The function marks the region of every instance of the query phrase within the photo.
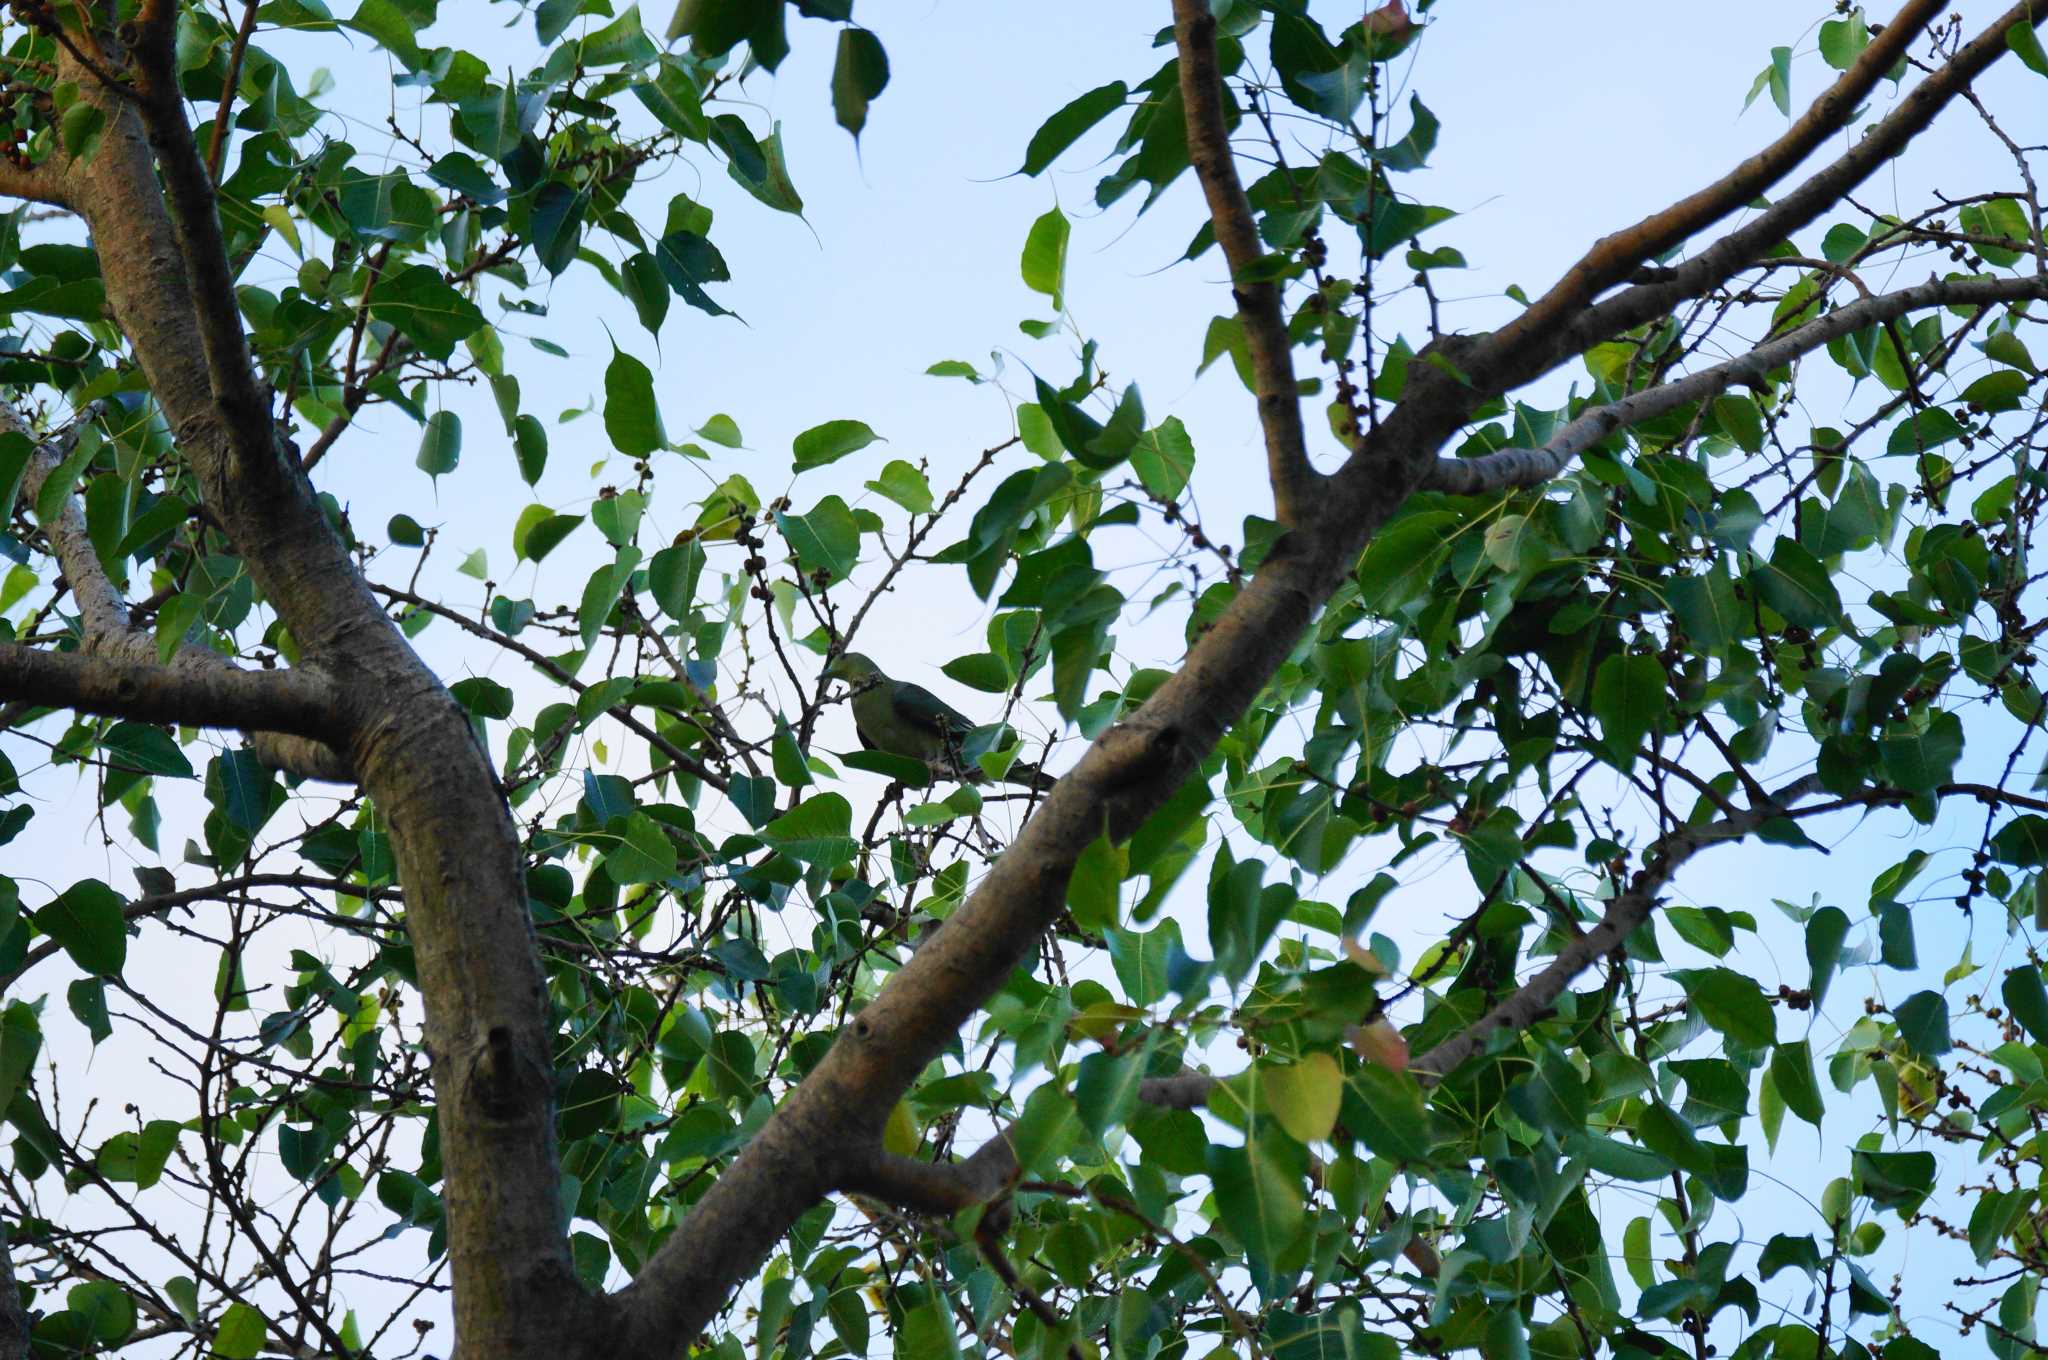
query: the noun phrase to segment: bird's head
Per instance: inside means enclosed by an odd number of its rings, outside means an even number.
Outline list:
[[[860,685],[880,678],[881,673],[876,665],[862,654],[848,653],[838,657],[825,670],[826,677],[845,681],[854,685]]]

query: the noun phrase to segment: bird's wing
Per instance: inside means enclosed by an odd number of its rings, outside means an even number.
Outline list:
[[[893,710],[899,720],[944,741],[956,741],[974,729],[974,723],[928,690],[909,682],[892,682],[890,697]]]

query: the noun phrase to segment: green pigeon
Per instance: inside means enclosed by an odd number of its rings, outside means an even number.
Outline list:
[[[847,682],[851,690],[851,708],[862,747],[923,762],[937,776],[972,783],[984,782],[987,776],[963,753],[963,743],[978,725],[920,685],[890,679],[865,655],[848,653],[835,659],[824,674]],[[1057,780],[1034,765],[1014,763],[1003,779],[1034,789],[1049,790]]]

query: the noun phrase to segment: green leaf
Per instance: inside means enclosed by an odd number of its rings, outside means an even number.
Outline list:
[[[386,322],[407,335],[424,355],[437,359],[449,359],[456,345],[486,324],[484,317],[475,304],[444,282],[439,271],[429,265],[413,265],[377,282],[371,293],[369,310],[372,319]]]
[[[711,417],[695,431],[701,438],[724,447],[737,449],[743,447],[743,438],[739,427],[731,416],[719,412]]]
[[[933,495],[924,474],[908,462],[901,460],[890,460],[875,479],[864,483],[865,487],[885,497],[913,514],[929,514],[934,505]]]
[[[1039,217],[1029,231],[1021,260],[1021,273],[1025,285],[1032,290],[1049,296],[1056,311],[1064,311],[1063,292],[1066,256],[1071,230],[1068,220],[1056,205]]]
[[[809,769],[795,735],[784,717],[778,712],[771,741],[771,759],[776,779],[785,786],[793,788],[807,785],[812,782]]]
[[[1413,1078],[1373,1065],[1364,1065],[1345,1073],[1346,1095],[1341,1114],[1348,1130],[1374,1153],[1398,1163],[1427,1163],[1432,1140],[1421,1091]]]
[[[950,660],[940,668],[947,676],[966,686],[983,692],[1000,694],[1010,689],[1013,678],[1009,668],[1001,658],[991,653],[976,653]]]
[[[1813,1004],[1817,1009],[1825,999],[1840,957],[1841,947],[1848,931],[1849,921],[1845,913],[1833,906],[1822,906],[1808,921],[1806,931],[1806,952],[1810,967],[1809,988],[1813,995]]]
[[[1822,1125],[1824,1108],[1813,1066],[1810,1045],[1805,1039],[1796,1042],[1778,1045],[1773,1053],[1770,1071],[1772,1079],[1787,1108],[1795,1115],[1818,1128]]]
[[[1073,1104],[1057,1081],[1041,1084],[1026,1100],[1023,1110],[1011,1128],[1010,1139],[1019,1169],[1027,1175],[1050,1165],[1052,1159],[1064,1151],[1078,1129],[1079,1119]]]
[[[183,778],[195,777],[193,766],[170,735],[157,728],[138,723],[124,721],[118,723],[101,738],[100,747],[120,768],[145,774]]]
[[[1303,1155],[1299,1147],[1271,1137],[1255,1139],[1242,1148],[1211,1144],[1206,1151],[1206,1165],[1221,1218],[1255,1262],[1273,1270],[1304,1225],[1305,1197],[1299,1158]]]
[[[693,141],[704,142],[708,139],[708,128],[697,85],[673,59],[664,58],[654,78],[633,85],[633,92],[653,116],[665,127]]]
[[[557,180],[551,180],[541,185],[534,197],[531,215],[531,237],[540,262],[550,275],[561,275],[577,257],[590,200],[588,191]]]
[[[1712,404],[1712,412],[1725,433],[1745,452],[1754,454],[1762,450],[1765,440],[1765,427],[1761,411],[1753,399],[1743,394],[1729,393],[1716,398]]]
[[[849,861],[860,848],[851,835],[851,806],[841,794],[827,792],[814,795],[760,829],[759,835],[763,841],[795,859],[815,865],[831,865]]]
[[[676,848],[661,825],[645,813],[635,810],[617,824],[619,841],[605,856],[603,863],[606,871],[613,881],[623,886],[666,881],[675,874],[678,862]]]
[[[1490,1309],[1481,1350],[1487,1360],[1529,1360],[1531,1353],[1526,1325],[1518,1307],[1510,1305],[1497,1305]]]
[[[537,483],[545,468],[548,450],[548,440],[544,426],[532,415],[522,414],[515,418],[514,427],[515,455],[522,479],[529,486]]]
[[[2001,989],[2001,998],[2006,1008],[2037,1043],[2048,1043],[2048,990],[2037,967],[2031,963],[2008,971]]]
[[[210,762],[206,786],[207,798],[234,827],[252,834],[261,829],[273,812],[281,790],[272,771],[263,765],[247,750],[238,749],[225,752]]]
[[[55,468],[47,474],[35,500],[36,519],[46,525],[56,522],[62,514],[67,500],[76,488],[80,477],[94,458],[101,444],[96,432],[89,430]]]
[[[263,1346],[267,1335],[267,1327],[261,1314],[246,1304],[237,1302],[229,1305],[221,1316],[214,1338],[213,1354],[223,1360],[254,1360]]]
[[[1668,677],[1657,657],[1641,654],[1616,654],[1603,661],[1596,675],[1592,692],[1592,710],[1601,722],[1604,741],[1611,759],[1624,770],[1632,767],[1637,748],[1647,734],[1660,725],[1669,710],[1667,694]]]
[[[577,610],[580,643],[586,651],[594,645],[615,608],[621,592],[638,563],[640,555],[636,548],[626,546],[620,548],[613,563],[599,568],[588,579]]]
[[[1832,627],[1839,621],[1842,609],[1840,597],[1822,562],[1790,538],[1779,538],[1774,544],[1770,563],[1754,563],[1749,576],[1766,603],[1790,623],[1816,632]]]
[[[72,1286],[66,1294],[67,1309],[100,1346],[116,1347],[134,1331],[138,1319],[135,1302],[120,1285],[110,1280],[92,1280]]]
[[[882,775],[913,788],[928,787],[931,781],[931,771],[923,761],[879,751],[860,750],[841,753],[837,759],[848,768]]]
[[[1118,925],[1121,887],[1125,874],[1124,854],[1105,836],[1097,836],[1078,857],[1068,883],[1068,905],[1077,925],[1092,933],[1099,933]]]
[[[1509,1103],[1519,1117],[1538,1128],[1547,1129],[1563,1137],[1585,1130],[1589,1114],[1589,1100],[1585,1083],[1569,1059],[1555,1048],[1545,1047],[1533,1071],[1508,1091]]]
[[[1119,1055],[1101,1051],[1084,1056],[1079,1065],[1074,1086],[1074,1104],[1081,1121],[1091,1134],[1099,1136],[1112,1127],[1125,1123],[1137,1105],[1140,1084],[1145,1073],[1147,1050],[1143,1045]]]
[[[42,1037],[36,1008],[18,1000],[7,1002],[0,1016],[0,1109],[11,1103],[31,1069],[41,1049]]]
[[[641,458],[665,446],[666,438],[654,394],[651,370],[638,359],[614,347],[613,355],[606,372],[605,431],[616,449],[630,457]]]
[[[2021,19],[2008,28],[2005,35],[2007,45],[2026,67],[2040,75],[2048,76],[2048,53],[2045,53],[2037,32],[2029,20]]]
[[[617,547],[630,546],[635,540],[646,504],[645,494],[635,489],[615,495],[601,495],[591,506],[590,519],[607,541]]]
[[[0,432],[0,518],[11,516],[27,466],[36,451],[36,444],[19,430],[9,429]]]
[[[460,418],[455,412],[442,410],[431,413],[425,425],[415,461],[418,468],[436,479],[455,470],[459,460],[462,443],[462,430]]]
[[[1119,81],[1090,90],[1059,109],[1039,127],[1030,140],[1019,173],[1035,177],[1049,166],[1058,156],[1095,125],[1123,106],[1129,94],[1128,86]]]
[[[1964,748],[1964,734],[1960,718],[1952,713],[1938,713],[1932,716],[1924,730],[1888,732],[1880,741],[1881,759],[1886,778],[1900,788],[1913,793],[1926,793],[1949,780]]]
[[[512,537],[512,546],[516,559],[540,562],[584,519],[579,515],[557,514],[545,505],[533,504],[522,511],[515,524]]]
[[[656,50],[647,39],[638,4],[629,6],[612,22],[585,37],[578,45],[577,52],[580,64],[588,68],[624,63],[642,62],[651,58]]]
[[[125,962],[127,942],[124,899],[105,884],[89,879],[80,881],[32,915],[38,929],[57,942],[83,971],[97,976],[118,977]]]
[[[95,1154],[96,1167],[108,1180],[134,1184],[138,1190],[148,1189],[160,1180],[181,1131],[181,1124],[170,1120],[152,1120],[139,1131],[125,1131],[115,1135],[102,1144]]]
[[[821,573],[827,586],[844,580],[859,563],[860,529],[852,511],[839,496],[827,496],[802,517],[778,511],[775,517],[778,528],[794,552],[799,569],[809,575]]]
[[[155,634],[158,659],[162,664],[168,664],[201,621],[205,608],[206,600],[196,593],[183,592],[171,598],[158,612]]]
[[[794,470],[799,473],[828,465],[877,441],[879,437],[864,422],[848,419],[838,419],[815,426],[798,435],[793,442]]]
[[[730,176],[756,198],[773,209],[801,216],[803,204],[789,177],[777,124],[768,137],[759,142],[755,154],[733,159],[728,166]],[[713,120],[714,137],[721,120]]]
[[[680,621],[689,618],[699,580],[706,563],[705,551],[700,543],[692,542],[658,551],[649,563],[649,588],[657,605],[669,618]]]
[[[1192,441],[1178,416],[1169,416],[1158,426],[1142,434],[1132,449],[1131,464],[1141,483],[1152,495],[1166,501],[1176,500],[1186,488],[1195,462],[1195,452]]]
[[[1756,1049],[1771,1046],[1777,1037],[1774,1010],[1752,978],[1728,968],[1674,970],[1671,975],[1684,989],[1689,1000],[1709,1025],[1743,1047]]]
[[[871,31],[857,27],[847,27],[840,30],[831,85],[835,120],[858,140],[866,122],[869,104],[887,87],[890,73],[886,54],[880,41]]]
[[[60,137],[67,156],[74,161],[83,159],[89,162],[103,137],[106,121],[105,114],[98,104],[87,100],[80,100],[65,110],[60,120]]]
[[[1930,407],[1914,413],[1895,426],[1888,440],[1887,453],[1893,456],[1902,456],[1932,449],[1961,437],[1965,432],[1960,423],[1943,407]]]
[[[1680,1117],[1660,1101],[1646,1103],[1637,1117],[1636,1132],[1644,1146],[1680,1169],[1699,1177],[1720,1199],[1739,1199],[1747,1179],[1747,1161],[1742,1148],[1708,1144],[1702,1141]]]
[[[1820,53],[1829,66],[1837,70],[1847,70],[1870,41],[1870,34],[1860,8],[1848,17],[1824,22],[1820,28],[1818,44]]]
[[[1913,1052],[1924,1057],[1936,1057],[1949,1051],[1952,1047],[1947,1003],[1943,995],[1931,990],[1923,990],[1912,995],[1892,1010],[1901,1037]]]
[[[643,327],[652,335],[658,336],[670,306],[671,290],[658,262],[652,254],[642,251],[629,256],[620,267],[620,289],[632,304]]]
[[[1859,1190],[1879,1206],[1895,1209],[1903,1218],[1914,1214],[1932,1191],[1937,1167],[1936,1158],[1931,1152],[1921,1151],[1900,1153],[1857,1150],[1852,1153],[1852,1165]]]

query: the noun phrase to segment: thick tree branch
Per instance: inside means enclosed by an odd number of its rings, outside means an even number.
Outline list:
[[[71,206],[64,177],[57,157],[52,157],[24,169],[6,161],[0,161],[0,196],[67,208]]]
[[[175,47],[179,5],[161,0],[146,0],[137,22],[136,81],[137,105],[161,173],[164,194],[177,221],[176,238],[214,397],[244,459],[274,458],[276,444],[269,431],[269,403],[252,367],[234,286],[233,271],[219,221],[214,180],[194,138],[178,83]]]
[[[425,1013],[424,1046],[432,1056],[457,1337],[465,1354],[581,1353],[603,1330],[596,1303],[578,1282],[562,1227],[554,1134],[552,1037],[517,834],[491,762],[469,719],[380,608],[303,475],[284,459],[244,341],[212,192],[177,94],[172,37],[176,8],[172,0],[147,0],[138,21],[138,100],[115,100],[79,80],[107,117],[96,154],[73,164],[74,205],[90,224],[109,300],[207,508],[309,665],[324,672],[343,705],[338,743],[369,797],[388,815]],[[166,187],[178,209],[175,225],[165,205]]]
[[[60,512],[43,530],[80,611],[85,654],[59,654],[12,646],[0,661],[0,696],[41,706],[72,707],[91,712],[238,730],[249,734],[251,749],[264,764],[300,777],[352,783],[352,766],[326,739],[339,731],[341,705],[334,691],[311,671],[267,675],[240,671],[212,649],[186,643],[177,648],[167,666],[160,663],[154,637],[132,629],[127,604],[100,561],[77,496],[67,493]],[[31,455],[22,485],[33,503],[70,448],[99,413],[91,407]],[[220,705],[232,694],[259,699],[271,695],[255,710],[239,714]],[[0,404],[0,430],[30,435],[12,408]],[[273,709],[288,720],[271,722]]]
[[[1934,306],[1989,305],[2026,299],[2048,300],[2048,278],[2037,275],[2013,278],[1975,277],[1936,279],[1890,293],[1866,297],[1841,307],[1739,357],[1581,413],[1539,448],[1505,448],[1479,457],[1439,459],[1425,481],[1426,488],[1456,494],[1477,494],[1536,486],[1558,475],[1577,457],[1612,434],[1684,406],[1709,399],[1734,384],[1756,379],[1845,335]]]
[[[1626,279],[1631,272],[1735,212],[1787,174],[1832,135],[1847,125],[1862,101],[1905,52],[1910,43],[1943,8],[1943,0],[1909,0],[1882,33],[1876,36],[1845,72],[1779,138],[1719,180],[1627,228],[1602,238],[1548,291],[1493,338],[1509,352],[1550,334],[1606,289]]]
[[[1014,1184],[1019,1170],[1015,1155],[1015,1125],[999,1130],[971,1155],[955,1162],[931,1162],[884,1152],[876,1140],[848,1154],[841,1165],[837,1189],[867,1196],[916,1212],[951,1214],[999,1198]],[[1220,1079],[1203,1072],[1187,1070],[1167,1076],[1143,1078],[1137,1096],[1142,1103],[1168,1109],[1193,1110],[1201,1108]]]
[[[1410,1069],[1422,1082],[1433,1083],[1479,1052],[1496,1031],[1526,1028],[1540,1018],[1580,973],[1620,946],[1650,915],[1661,892],[1678,869],[1706,845],[1741,839],[1823,787],[1818,775],[1807,775],[1778,789],[1770,801],[1712,823],[1678,828],[1655,841],[1628,887],[1610,902],[1601,921],[1566,945],[1550,963],[1473,1024],[1414,1059]]]
[[[269,731],[319,739],[334,731],[339,706],[314,671],[264,672],[223,668],[185,670],[111,657],[45,650],[12,643],[0,643],[0,696],[41,706],[153,722],[248,731]]]
[[[1908,92],[1893,111],[1865,132],[1849,149],[1756,216],[1650,282],[1639,284],[1583,309],[1554,316],[1552,325],[1536,327],[1517,322],[1474,345],[1462,369],[1467,380],[1496,393],[1522,384],[1597,343],[1663,315],[1679,303],[1720,284],[1826,212],[1882,166],[1889,163],[1986,69],[2010,51],[2004,34],[2017,23],[2035,27],[2048,22],[2048,9],[2035,0],[2021,0]]]
[[[1125,837],[1194,776],[1226,730],[1251,704],[1357,559],[1357,554],[1433,467],[1438,450],[1480,403],[1585,347],[1550,338],[1517,346],[1454,339],[1411,366],[1402,402],[1362,439],[1340,473],[1319,483],[1318,512],[1283,534],[1258,570],[1190,650],[1182,667],[1122,722],[1104,732],[1047,798],[967,900],[890,979],[699,1201],[620,1298],[616,1346],[627,1356],[670,1355],[694,1338],[800,1214],[846,1175],[847,1161],[876,1137],[898,1098],[1021,961],[1062,910],[1074,861],[1103,832]]]
[[[1235,168],[1223,108],[1225,91],[1217,63],[1214,20],[1207,0],[1174,0],[1175,35],[1179,56],[1179,86],[1185,110],[1189,156],[1204,191],[1216,237],[1228,265],[1251,366],[1278,522],[1291,526],[1315,509],[1317,488],[1322,479],[1309,462],[1280,289],[1276,283],[1255,278],[1255,267],[1264,257],[1251,209]]]
[[[31,1353],[31,1323],[22,1304],[11,1260],[11,1244],[0,1241],[0,1360],[25,1360]]]
[[[966,1159],[943,1163],[890,1154],[873,1145],[848,1158],[842,1170],[838,1189],[870,1197],[917,1213],[950,1214],[995,1201],[1013,1185],[1018,1171],[1010,1127],[998,1132]]]

